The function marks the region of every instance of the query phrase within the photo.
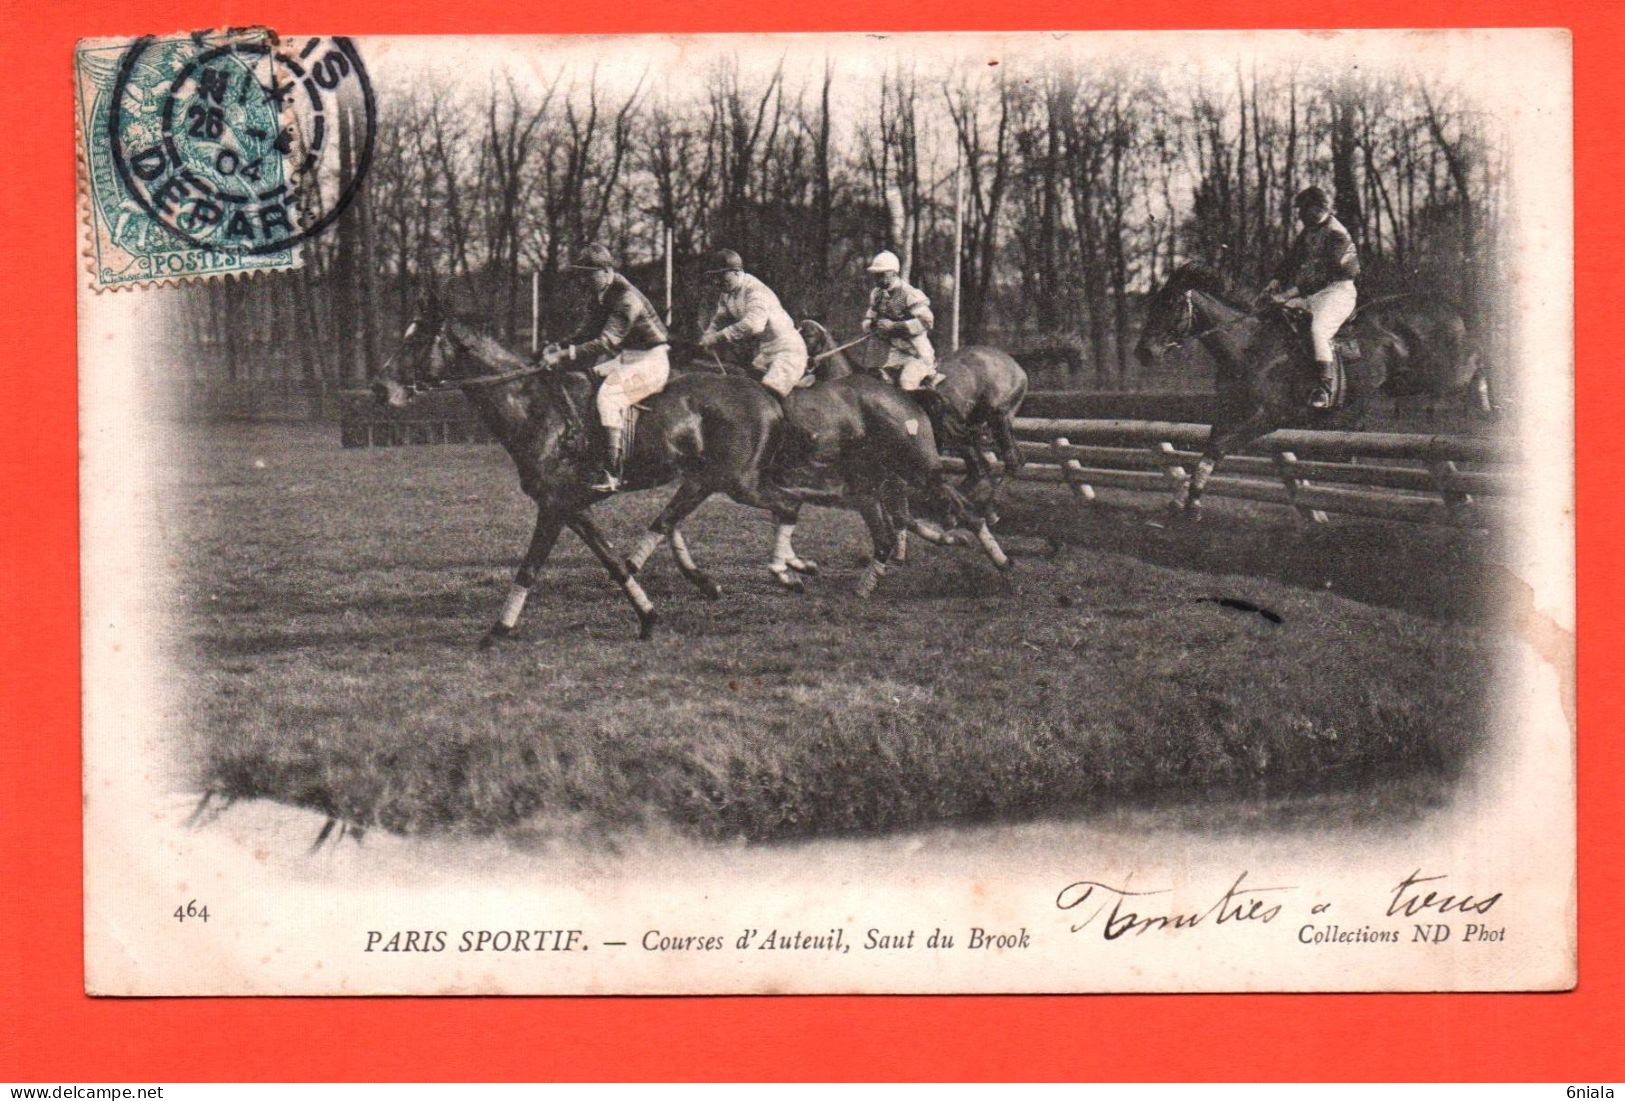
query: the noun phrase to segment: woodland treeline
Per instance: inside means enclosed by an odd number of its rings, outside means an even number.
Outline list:
[[[961,338],[1019,349],[1077,347],[1073,385],[1122,388],[1137,384],[1131,348],[1142,295],[1181,261],[1198,257],[1223,266],[1243,283],[1260,283],[1292,235],[1291,195],[1312,182],[1336,191],[1336,212],[1362,245],[1365,294],[1436,291],[1485,318],[1500,282],[1503,165],[1492,123],[1455,89],[1410,74],[1328,76],[1303,68],[1240,65],[1222,77],[1170,69],[966,64],[943,71],[900,60],[876,78],[844,78],[838,57],[807,73],[719,62],[680,91],[650,72],[634,87],[614,90],[595,73],[565,73],[539,89],[499,71],[476,89],[427,86],[381,98],[374,159],[357,199],[331,232],[307,244],[301,273],[189,287],[193,373],[217,378],[294,377],[350,384],[370,377],[390,351],[421,287],[438,285],[516,349],[530,345],[531,273],[539,273],[544,337],[570,328],[579,304],[563,264],[581,243],[604,241],[657,305],[664,300],[663,251],[669,229],[674,266],[674,330],[693,335],[708,297],[697,258],[718,245],[736,248],[797,316],[817,316],[850,333],[863,306],[865,260],[882,246],[894,249],[937,306],[939,344],[947,344],[954,262],[956,192],[962,195]]]

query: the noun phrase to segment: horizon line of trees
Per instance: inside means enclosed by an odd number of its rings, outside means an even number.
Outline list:
[[[709,292],[698,274],[701,256],[717,247],[734,247],[794,313],[854,329],[867,287],[862,267],[879,248],[892,248],[937,308],[939,348],[948,344],[957,201],[961,204],[961,338],[1020,347],[1066,344],[1081,349],[1082,384],[1133,385],[1132,335],[1142,294],[1188,258],[1218,263],[1243,282],[1261,283],[1294,234],[1291,197],[1315,182],[1335,192],[1336,212],[1361,245],[1365,293],[1421,290],[1448,296],[1479,318],[1493,312],[1502,282],[1503,155],[1491,122],[1456,90],[1402,74],[1326,76],[1295,67],[1236,66],[1230,80],[1198,80],[1143,66],[1088,71],[1052,62],[1031,71],[977,64],[930,73],[899,59],[871,83],[844,80],[834,58],[812,77],[791,83],[784,66],[748,72],[735,61],[716,64],[692,94],[667,89],[649,72],[632,88],[612,95],[595,71],[531,88],[500,72],[478,93],[422,84],[381,104],[372,165],[355,201],[329,233],[304,243],[302,271],[246,281],[214,281],[187,287],[189,340],[200,375],[364,381],[378,369],[423,287],[443,287],[513,347],[529,346],[532,272],[540,274],[543,334],[572,328],[582,302],[563,265],[586,242],[605,242],[655,302],[664,299],[663,250],[669,233],[674,266],[674,330],[691,336],[706,314]],[[340,173],[355,170],[355,119],[340,118]]]

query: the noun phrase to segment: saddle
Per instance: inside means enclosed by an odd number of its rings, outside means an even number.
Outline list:
[[[1313,316],[1307,307],[1290,300],[1279,305],[1275,312],[1294,334],[1304,355],[1300,357],[1301,372],[1311,388],[1320,384],[1311,342],[1310,325]],[[1330,409],[1335,410],[1343,404],[1347,393],[1347,365],[1362,360],[1363,354],[1359,340],[1352,331],[1353,315],[1333,335],[1332,344],[1335,378]]]
[[[595,405],[597,393],[604,380],[587,372],[572,372],[572,374],[588,379],[590,383],[583,403],[576,387],[570,386],[566,373],[560,373],[552,377],[561,396],[569,433],[575,438],[585,454],[595,462],[605,458],[601,432],[588,430],[591,419],[589,413]],[[639,402],[627,407],[622,430],[622,454],[630,457],[640,413],[647,407]]]

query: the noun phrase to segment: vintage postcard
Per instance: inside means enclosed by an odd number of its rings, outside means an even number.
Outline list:
[[[72,58],[79,158],[86,988],[94,995],[1559,990],[1576,984],[1571,63],[1564,31],[947,34],[501,38],[312,36],[321,27],[157,28],[144,39],[85,38]]]

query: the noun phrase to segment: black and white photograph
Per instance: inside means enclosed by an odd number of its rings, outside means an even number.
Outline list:
[[[1572,166],[1569,38],[1547,30],[342,38],[252,28],[82,41],[73,56],[78,153],[87,991],[101,995],[1556,990],[1575,984]]]

